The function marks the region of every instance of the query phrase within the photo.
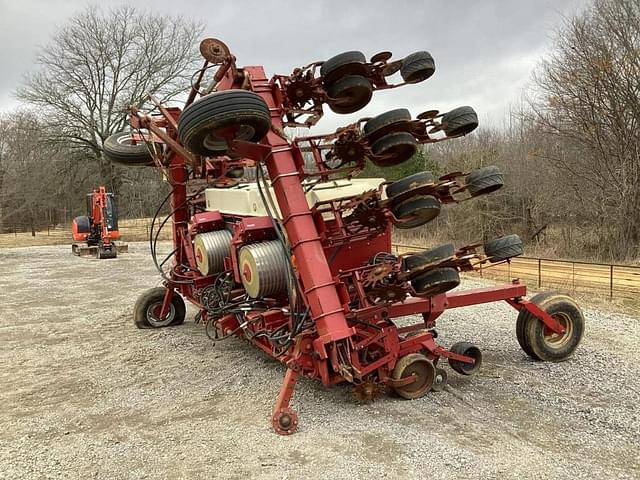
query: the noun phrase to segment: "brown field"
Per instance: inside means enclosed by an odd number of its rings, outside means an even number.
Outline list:
[[[35,237],[30,231],[24,232],[6,233],[0,234],[0,248],[69,244],[73,243],[70,223],[68,226],[58,226],[43,230],[36,231]],[[148,240],[152,218],[138,218],[136,219],[123,219],[119,220],[119,229],[121,236],[120,240],[124,242],[131,241],[144,241]],[[168,222],[163,229],[159,238],[161,240],[166,240],[171,238],[171,224]]]

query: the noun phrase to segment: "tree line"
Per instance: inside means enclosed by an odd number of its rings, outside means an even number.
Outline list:
[[[481,241],[504,233],[519,233],[533,249],[549,255],[625,262],[640,257],[640,16],[638,0],[595,0],[584,10],[566,19],[556,35],[551,49],[533,73],[533,82],[520,106],[512,111],[505,128],[480,129],[460,141],[438,143],[424,148],[407,163],[380,171],[369,165],[364,174],[396,179],[422,169],[442,173],[458,170],[469,171],[487,165],[499,165],[505,174],[505,187],[497,193],[446,209],[435,222],[412,234],[430,241],[450,240],[459,243]],[[200,61],[197,45],[203,30],[202,23],[180,17],[154,15],[127,7],[104,11],[91,7],[71,19],[42,49],[37,59],[38,71],[26,77],[17,94],[26,108],[0,116],[0,228],[18,224],[34,228],[63,221],[63,212],[82,212],[85,194],[101,183],[127,199],[121,206],[123,216],[150,216],[168,190],[155,168],[120,168],[104,158],[101,145],[108,136],[127,127],[126,107],[130,105],[151,109],[145,102],[149,92],[164,102],[181,97]]]

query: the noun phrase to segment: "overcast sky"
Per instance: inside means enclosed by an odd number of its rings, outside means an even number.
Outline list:
[[[376,94],[372,102],[363,110],[352,116],[327,115],[321,123],[320,130],[328,130],[353,118],[381,113],[392,108],[408,107],[413,115],[432,108],[443,111],[462,105],[472,105],[478,112],[481,123],[501,126],[511,103],[518,101],[522,90],[530,80],[532,70],[551,45],[554,32],[566,17],[585,7],[587,0],[509,0],[459,1],[443,0],[390,1],[324,1],[158,0],[138,0],[127,3],[145,11],[196,17],[206,21],[205,35],[219,38],[227,43],[241,65],[263,64],[268,74],[290,73],[293,67],[328,58],[345,50],[362,50],[368,57],[381,50],[391,50],[397,59],[417,50],[431,51],[436,63],[436,74],[426,82]],[[83,0],[0,0],[0,111],[9,110],[19,105],[13,95],[24,73],[37,68],[34,61],[38,50],[67,19],[90,3]],[[123,2],[102,0],[99,4],[105,9]]]

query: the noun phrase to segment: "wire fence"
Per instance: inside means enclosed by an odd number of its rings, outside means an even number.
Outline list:
[[[557,288],[566,291],[595,294],[613,299],[629,299],[636,300],[640,298],[640,266],[588,262],[530,257],[516,257],[505,263],[494,265],[489,264],[481,265],[475,273],[477,276],[500,280],[510,281],[516,277],[540,288]],[[423,250],[425,248],[413,245],[393,244],[394,253],[399,254]]]

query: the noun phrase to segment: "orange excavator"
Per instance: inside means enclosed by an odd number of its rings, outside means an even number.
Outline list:
[[[72,252],[77,255],[82,256],[93,255],[100,259],[116,258],[118,252],[128,252],[128,245],[114,242],[119,238],[117,208],[114,194],[106,191],[105,186],[100,186],[87,196],[87,215],[79,216],[74,218],[72,224],[73,237]]]

